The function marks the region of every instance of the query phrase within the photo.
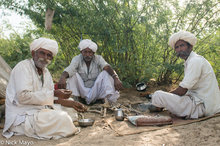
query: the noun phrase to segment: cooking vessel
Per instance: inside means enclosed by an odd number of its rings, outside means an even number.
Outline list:
[[[136,86],[136,90],[139,91],[145,91],[147,87],[147,85],[145,83],[141,82],[142,83],[137,83]]]
[[[90,126],[92,126],[94,122],[94,120],[92,119],[81,119],[79,120],[78,121],[79,125],[83,127]]]
[[[124,114],[122,109],[117,109],[115,112],[115,119],[118,121],[123,121],[124,119]]]

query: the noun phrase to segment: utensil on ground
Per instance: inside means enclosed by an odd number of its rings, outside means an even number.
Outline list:
[[[115,112],[115,119],[118,121],[123,121],[124,119],[124,114],[122,109],[117,109]]]
[[[136,90],[139,91],[145,91],[147,87],[147,85],[145,83],[141,82],[142,83],[137,83],[136,86]]]
[[[92,119],[82,119],[78,120],[79,125],[82,127],[92,126],[94,122],[94,120]]]

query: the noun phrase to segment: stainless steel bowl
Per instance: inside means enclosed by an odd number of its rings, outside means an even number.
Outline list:
[[[83,127],[90,126],[92,126],[94,122],[94,120],[92,119],[81,119],[79,120],[78,121],[79,125]]]
[[[136,86],[136,90],[139,91],[145,91],[147,87],[147,85],[145,83],[141,82],[142,83],[137,83]]]

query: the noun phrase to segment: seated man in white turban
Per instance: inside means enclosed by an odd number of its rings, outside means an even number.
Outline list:
[[[178,57],[185,60],[184,67],[184,79],[180,82],[179,87],[172,91],[168,92],[160,91],[156,91],[152,96],[152,105],[161,108],[165,108],[173,114],[180,117],[193,119],[205,116],[210,116],[216,113],[220,112],[220,93],[217,80],[211,65],[205,58],[199,55],[192,51],[193,46],[196,44],[197,39],[192,33],[184,31],[180,31],[175,33],[171,36],[169,40],[169,44],[175,51]]]
[[[3,131],[3,136],[9,138],[14,135],[24,135],[35,138],[42,139],[56,139],[72,135],[77,132],[77,130],[72,121],[71,117],[65,112],[61,110],[53,110],[55,96],[59,99],[55,101],[55,103],[63,104],[68,106],[68,102],[65,100],[71,95],[71,91],[65,90],[54,90],[54,87],[51,75],[47,68],[46,68],[58,51],[58,45],[56,41],[49,39],[44,38],[40,38],[33,41],[30,46],[30,50],[32,55],[32,59],[27,59],[20,62],[14,67],[11,73],[8,85],[6,91],[6,119]],[[79,103],[71,101],[73,107],[83,110],[83,106]]]
[[[92,41],[88,39],[85,39],[80,42],[78,47],[80,50],[81,54],[80,54],[72,59],[71,63],[64,71],[61,76],[58,84],[58,88],[66,88],[72,91],[72,95],[85,99],[86,103],[88,104],[93,103],[97,100],[100,99],[110,103],[115,103],[117,100],[119,96],[119,90],[122,89],[122,84],[118,76],[108,63],[104,60],[102,56],[94,54],[97,50],[97,44]]]

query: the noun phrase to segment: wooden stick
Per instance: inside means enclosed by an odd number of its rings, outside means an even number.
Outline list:
[[[87,112],[91,112],[100,114],[101,116],[102,112],[103,111],[93,110],[89,110],[91,109],[87,110]]]
[[[103,117],[106,117],[107,108],[105,106],[104,109]]]

